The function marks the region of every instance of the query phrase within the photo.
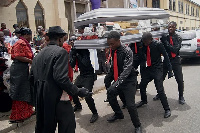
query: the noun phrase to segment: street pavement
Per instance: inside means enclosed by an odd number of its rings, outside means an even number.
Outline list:
[[[165,91],[167,95],[169,104],[171,108],[172,114],[171,118],[163,119],[164,111],[160,102],[161,101],[153,101],[152,99],[156,93],[154,82],[150,82],[147,88],[148,100],[148,104],[138,109],[139,117],[142,123],[143,133],[200,133],[200,104],[199,106],[200,100],[199,101],[200,91],[200,59],[184,60],[183,63],[183,70],[185,85],[185,95],[186,104],[181,106],[178,102],[178,93],[177,84],[174,78],[170,79],[166,79],[164,83]],[[114,114],[111,108],[108,103],[103,102],[106,97],[106,91],[103,86],[103,76],[99,76],[97,81],[94,85],[99,87],[94,95],[94,98],[99,115],[99,119],[93,124],[89,123],[89,119],[91,118],[91,113],[83,99],[81,102],[83,106],[83,110],[75,113],[76,115],[76,125],[77,123],[76,133],[134,133],[134,128],[131,122],[127,109],[122,109],[125,116],[124,120],[118,120],[113,123],[109,123],[105,120]],[[8,133],[34,133],[35,121],[33,117],[31,122],[25,124],[19,125],[19,127],[13,130]],[[137,90],[136,97],[136,102],[140,101],[140,94]],[[120,107],[122,104],[120,100],[119,100]],[[140,75],[138,79],[140,82]],[[2,125],[1,121],[0,125]]]

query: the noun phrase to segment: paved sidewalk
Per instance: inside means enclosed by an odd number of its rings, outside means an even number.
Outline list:
[[[18,124],[9,124],[9,118],[10,112],[5,112],[7,113],[0,113],[0,133],[6,133],[11,131],[15,129],[26,125],[30,123],[35,121],[36,117],[35,119],[35,116],[33,116],[29,119],[22,123]],[[104,86],[103,82],[105,75],[98,75],[94,85],[94,90],[93,88],[94,93],[98,92],[100,90],[105,89]],[[75,73],[74,76],[74,80],[77,77],[78,73]]]

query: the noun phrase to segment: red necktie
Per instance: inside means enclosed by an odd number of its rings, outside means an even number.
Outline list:
[[[151,47],[147,46],[147,66],[151,66],[151,59],[150,52],[150,48]]]
[[[135,52],[137,55],[137,45],[135,41]]]
[[[113,63],[114,75],[114,80],[116,81],[118,78],[118,72],[117,59],[117,50],[115,50],[114,55]]]
[[[109,63],[111,57],[112,51],[110,47],[110,51],[109,56],[107,60],[107,63]]]
[[[78,60],[76,59],[75,72],[78,72]]]
[[[170,36],[170,43],[173,47],[173,43],[172,36]],[[172,58],[176,57],[176,54],[172,52],[171,53]]]
[[[172,36],[168,37],[170,38],[170,43],[173,47],[174,46],[173,39],[172,41]],[[171,53],[172,58],[176,57],[176,54],[172,52]]]

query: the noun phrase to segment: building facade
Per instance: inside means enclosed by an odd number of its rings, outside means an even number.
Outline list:
[[[45,26],[43,27],[48,28],[51,26],[58,25],[62,27],[66,31],[74,32],[73,22],[76,18],[82,14],[91,10],[90,0],[9,0],[12,4],[4,3],[8,6],[0,6],[0,16],[1,18],[0,23],[5,22],[8,28],[12,30],[12,25],[17,23],[20,26],[25,26],[30,27],[36,34],[36,27],[40,25]],[[136,0],[138,7],[160,8],[165,10],[169,12],[170,16],[169,21],[173,21],[177,22],[178,29],[183,30],[190,30],[200,28],[200,5],[189,0]],[[130,0],[102,0],[102,4],[101,7],[116,8],[130,8]]]
[[[36,33],[36,27],[40,25],[45,26],[43,27],[48,28],[51,26],[60,25],[63,29],[67,31],[68,29],[68,21],[65,14],[65,4],[63,0],[15,0],[13,3],[8,6],[1,6],[0,9],[0,19],[1,17],[0,23],[4,22],[11,31],[15,30],[12,28],[13,24],[18,24],[20,27],[25,26],[23,27],[28,27],[32,29],[34,34]]]
[[[180,30],[190,30],[199,29],[200,27],[200,5],[191,1],[192,0],[139,0],[144,2],[144,6],[148,7],[159,8],[163,9],[169,12],[170,16],[169,20],[171,21],[175,21],[177,24],[177,28]]]

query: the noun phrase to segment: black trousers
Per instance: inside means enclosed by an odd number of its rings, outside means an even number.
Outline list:
[[[78,75],[76,79],[74,84],[79,88],[83,87],[87,88],[91,93],[93,88],[94,82],[94,75],[87,75],[81,76],[83,75]],[[94,101],[95,100],[91,97],[93,96],[87,96],[86,98],[85,96],[86,104],[87,102],[89,108],[93,114],[96,114],[97,112]],[[73,101],[76,106],[81,106],[81,104],[77,95],[76,95],[74,96],[73,97]]]
[[[182,68],[181,61],[180,57],[176,57],[170,60],[171,62],[172,68],[176,81],[178,85],[179,97],[182,97],[183,96],[184,88],[184,84],[183,77]],[[165,79],[165,78],[167,74],[168,70],[166,65],[164,63],[163,76],[164,81]]]
[[[138,114],[137,109],[135,103],[136,84],[136,76],[134,76],[132,81],[129,81],[125,83],[122,84],[124,85],[119,85],[117,89],[116,87],[116,93],[109,93],[108,91],[108,96],[109,104],[110,104],[112,108],[115,113],[115,115],[119,115],[123,113],[118,103],[117,99],[117,95],[121,93],[125,94],[124,95],[127,107],[129,113],[133,124],[135,127],[139,127],[141,125],[140,121],[138,117]]]
[[[147,97],[146,90],[148,83],[152,81],[153,79],[154,81],[154,82],[156,89],[161,101],[162,105],[164,109],[164,110],[168,110],[170,109],[169,107],[167,98],[164,90],[163,83],[163,67],[159,68],[153,68],[147,67],[144,71],[141,81],[140,86],[141,100],[145,102],[147,102]]]
[[[56,111],[56,120],[58,124],[58,133],[75,133],[75,131],[76,125],[74,112],[70,101],[60,101],[57,106]]]
[[[101,60],[103,59],[99,60],[98,59],[99,67],[99,71],[100,75],[102,73],[107,73],[108,72],[106,66],[105,61],[107,60]]]
[[[40,121],[40,124],[38,124],[36,123],[35,133],[55,133],[55,131],[58,124],[58,133],[75,133],[75,131],[76,125],[74,112],[71,103],[71,101],[59,101],[55,109],[55,116],[52,116],[55,118],[53,124],[50,124],[50,127],[49,124],[50,123],[44,123],[43,119],[37,121],[37,122]],[[43,114],[41,111],[40,114]]]

